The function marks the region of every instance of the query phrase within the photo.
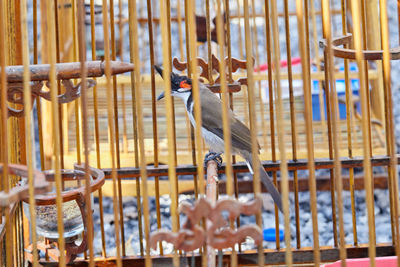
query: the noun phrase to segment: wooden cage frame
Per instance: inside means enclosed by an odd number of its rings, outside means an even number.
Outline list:
[[[161,226],[159,196],[168,193],[171,199],[170,215],[173,233],[180,230],[178,195],[191,193],[196,200],[207,195],[210,201],[217,201],[218,192],[233,199],[244,193],[253,193],[256,199],[262,192],[259,175],[255,173],[252,181],[238,181],[238,173],[247,172],[247,166],[229,152],[230,143],[226,142],[225,164],[218,170],[213,166],[203,167],[204,146],[200,128],[193,128],[171,97],[169,75],[162,82],[151,66],[162,61],[165,75],[178,66],[173,61],[172,43],[179,43],[179,61],[187,61],[185,73],[193,80],[194,115],[197,121],[201,119],[198,90],[200,74],[196,71],[201,64],[208,65],[201,78],[221,96],[225,118],[228,108],[237,108],[251,128],[253,152],[257,150],[257,138],[263,141],[263,168],[270,171],[282,194],[284,215],[274,208],[276,232],[279,236],[279,216],[283,217],[285,236],[284,245],[278,240],[274,249],[265,249],[262,244],[251,250],[242,250],[240,245],[224,251],[219,258],[228,266],[257,265],[287,265],[306,264],[318,266],[322,263],[368,256],[373,267],[377,256],[400,255],[399,203],[397,166],[400,160],[396,148],[391,82],[391,61],[399,59],[399,48],[390,48],[387,0],[340,1],[340,8],[333,8],[329,0],[295,0],[295,10],[284,0],[283,10],[278,10],[277,1],[221,0],[160,0],[158,4],[153,1],[95,0],[8,0],[0,2],[0,33],[1,131],[1,145],[2,181],[0,185],[1,197],[6,198],[18,184],[19,174],[11,175],[11,164],[27,165],[31,221],[24,216],[21,199],[12,204],[3,205],[0,218],[0,266],[22,266],[26,261],[25,249],[30,245],[31,265],[38,266],[34,180],[35,149],[39,150],[41,171],[53,169],[57,189],[56,206],[61,211],[63,202],[61,172],[75,164],[84,166],[86,185],[90,184],[89,167],[103,170],[107,181],[98,191],[102,255],[95,256],[93,242],[88,241],[88,249],[81,258],[70,263],[74,266],[177,266],[190,263],[196,266],[216,266],[216,251],[205,246],[189,257],[178,249],[167,255],[159,242],[159,255],[151,255],[149,195],[155,196],[157,228]],[[369,244],[359,244],[355,230],[354,242],[346,243],[344,234],[342,190],[350,190],[352,206],[352,228],[356,230],[354,190],[365,189],[369,231]],[[377,187],[389,190],[392,243],[378,245],[375,238],[374,191]],[[125,244],[123,199],[126,194],[137,198],[140,247],[139,255],[127,255]],[[331,191],[334,246],[320,246],[318,228],[317,191]],[[303,247],[300,240],[299,205],[298,193],[309,190],[313,235],[313,247]],[[104,197],[112,197],[116,248],[115,257],[108,254],[106,248],[102,201]],[[311,86],[312,80],[318,80],[321,110],[328,109],[319,124],[313,121]],[[238,25],[239,57],[245,70],[234,73],[231,32],[234,19]],[[89,185],[82,194],[86,201],[87,239],[93,240],[94,235]],[[294,192],[296,245],[291,247],[289,191]],[[57,249],[62,252],[66,250],[62,211],[57,212],[58,236]],[[302,107],[296,107],[293,80],[302,80]],[[302,71],[296,72],[292,65],[292,49],[297,45]],[[281,34],[286,44],[287,71],[281,70]],[[346,89],[344,98],[338,99],[335,80],[344,79]],[[350,83],[351,78],[358,78],[360,86],[358,99],[353,99]],[[156,106],[156,91],[161,87],[165,89],[166,99],[162,107]],[[185,121],[182,142],[177,141],[177,117]],[[268,106],[261,99],[262,82],[268,83]],[[282,80],[288,80],[289,100],[283,101]],[[269,67],[265,74],[257,70],[264,55]],[[341,31],[333,31],[333,16],[341,19]],[[346,105],[346,119],[339,119],[339,103]],[[329,177],[315,177],[318,169],[329,169]],[[336,71],[334,61],[340,59],[344,66],[344,72]],[[66,255],[60,252],[58,260],[59,266],[66,266]],[[199,33],[207,44],[202,51],[197,44]],[[385,172],[375,176],[371,169],[383,165]],[[356,61],[358,72],[349,72],[350,60]],[[217,185],[216,172],[226,175],[226,180]],[[314,54],[317,71],[311,72],[311,50]],[[182,181],[177,178],[182,175],[193,175],[193,181]],[[202,18],[196,17],[197,2],[202,4]],[[317,136],[324,145],[320,151],[314,147]],[[256,216],[256,226],[262,227],[261,210]],[[104,53],[99,62],[96,46],[102,46]],[[240,98],[235,103],[233,89],[240,91]],[[147,116],[152,121],[150,133],[146,130]],[[299,177],[300,170],[307,170],[307,180]],[[294,30],[298,37],[298,44],[291,43]],[[232,229],[241,225],[239,219],[231,222]],[[172,29],[177,30],[178,40],[172,40]],[[363,175],[356,175],[354,168],[363,168]],[[185,142],[184,155],[176,148]],[[157,110],[163,110],[162,128]],[[260,37],[257,25],[262,25],[264,36]],[[37,148],[33,137],[36,130],[39,139]],[[210,11],[215,12],[214,31]],[[129,48],[129,59],[124,57],[125,47]],[[223,128],[229,135],[229,125],[226,121]],[[342,169],[349,169],[349,176],[342,175]],[[160,180],[160,176],[168,176],[168,182]],[[206,56],[198,62],[200,51]],[[130,71],[130,76],[115,76]],[[360,104],[361,112],[357,113],[356,102]],[[127,19],[121,12],[127,7]],[[374,60],[376,66],[369,65],[368,60]],[[264,40],[261,52],[258,41]],[[171,16],[174,7],[178,16]],[[320,3],[320,10],[316,10],[316,2]],[[284,33],[278,30],[284,23]],[[319,26],[323,36],[317,35]]]

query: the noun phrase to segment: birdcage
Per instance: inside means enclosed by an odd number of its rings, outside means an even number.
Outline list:
[[[400,246],[396,126],[399,83],[400,2],[393,0],[330,1],[300,0],[266,1],[244,0],[102,0],[5,0],[0,3],[1,153],[0,214],[0,266],[70,265],[75,266],[319,266],[337,261],[352,266],[368,262],[373,266],[396,264]],[[281,210],[261,183],[265,169],[281,194],[282,206]],[[206,134],[223,142],[223,160],[217,156],[204,158],[208,151],[217,152],[215,143],[203,141]],[[171,96],[185,93],[184,101]],[[166,97],[157,97],[163,91]]]

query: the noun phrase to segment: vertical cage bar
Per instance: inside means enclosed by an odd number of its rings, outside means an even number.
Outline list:
[[[226,165],[225,171],[226,177],[226,191],[228,196],[232,197],[234,192],[233,175],[232,165],[231,150],[231,127],[229,119],[229,98],[227,90],[227,82],[226,71],[225,56],[224,45],[226,41],[224,37],[224,27],[223,18],[221,12],[221,1],[219,0],[217,2],[217,18],[216,22],[217,32],[217,38],[219,46],[219,71],[220,75],[221,101],[222,120],[224,145],[224,149]],[[230,265],[235,267],[238,264],[237,259],[237,253],[233,245],[232,250]],[[233,227],[233,222],[231,222],[231,227]],[[231,71],[231,65],[229,68]]]
[[[94,259],[93,236],[93,223],[92,212],[91,199],[90,182],[89,155],[89,144],[88,123],[87,100],[87,78],[86,55],[86,42],[85,23],[84,25],[85,17],[85,13],[84,0],[79,0],[77,4],[78,36],[78,44],[80,67],[81,76],[81,80],[80,84],[81,88],[82,132],[84,153],[85,184],[85,195],[87,218],[87,233],[89,256],[89,266],[94,267]]]
[[[192,84],[193,105],[194,117],[197,125],[202,125],[201,107],[200,98],[199,82],[198,80],[197,65],[196,32],[196,25],[194,20],[196,12],[196,6],[194,0],[186,0],[186,9],[186,18],[187,30],[186,34],[188,46],[189,50],[187,55],[188,59],[188,66],[190,65]],[[197,149],[197,174],[199,178],[199,192],[201,197],[203,197],[205,193],[204,169],[201,163],[203,160],[203,149],[202,142],[201,127],[195,127],[195,145]],[[202,258],[202,264],[204,267],[207,266],[207,262],[206,258],[207,252],[207,247],[204,247]]]
[[[140,68],[136,68],[134,72],[134,76],[131,76],[132,80],[130,81],[135,84],[135,94],[137,98],[137,106],[136,106],[138,121],[138,133],[140,152],[140,173],[142,181],[143,203],[144,227],[146,245],[145,266],[147,267],[151,266],[150,249],[149,234],[150,236],[150,216],[149,212],[148,189],[147,179],[146,164],[146,160],[144,142],[144,127],[143,123],[142,102],[142,96],[140,78]],[[131,0],[129,3],[129,17],[130,39],[130,46],[131,58],[133,57],[134,61],[134,65],[137,66],[140,64],[139,54],[137,13],[136,2]]]
[[[113,75],[112,79],[113,83],[113,96],[114,120],[115,136],[116,158],[116,166],[119,170],[121,167],[119,131],[119,121],[118,102],[118,98],[117,77]],[[125,239],[125,233],[123,216],[122,189],[121,178],[117,175],[117,183],[119,208],[120,224],[121,238],[122,252],[122,256],[126,256]],[[110,0],[109,3],[110,27],[111,47],[111,59],[116,61],[116,50],[115,27],[114,0]]]
[[[61,30],[59,20],[59,7],[64,8],[63,1],[59,2],[59,0],[54,0],[54,4],[55,8],[54,10],[55,24],[55,39],[56,59],[56,63],[60,63],[61,62],[60,57],[60,34]],[[58,127],[59,127],[60,137],[60,163],[61,169],[64,169],[64,148],[63,127],[63,114],[62,109],[63,109],[62,105],[59,105],[58,108],[59,109],[58,114],[60,123]],[[57,82],[57,88],[58,94],[61,94],[61,83],[58,79]]]
[[[101,170],[100,144],[99,127],[98,108],[97,85],[93,86],[93,98],[94,120],[94,128],[95,140],[96,156],[97,168]],[[102,188],[99,188],[98,193],[99,206],[100,224],[101,235],[102,249],[102,255],[105,259],[107,257],[106,244],[104,226],[104,216],[103,201]],[[94,0],[90,0],[90,10],[91,32],[91,50],[92,61],[96,60],[96,45],[95,22],[95,7]]]
[[[254,40],[255,52],[256,58],[255,56],[255,61],[257,68],[257,74],[261,73],[260,72],[260,57],[259,52],[258,37],[256,19],[256,13],[255,0],[252,0],[251,5],[252,3],[252,12],[253,28],[252,26]],[[264,110],[264,106],[262,96],[261,87],[261,80],[258,80],[256,85],[258,90],[258,104],[260,108],[261,125],[263,141],[264,148],[267,144],[266,128]]]
[[[105,69],[106,83],[107,111],[108,119],[109,141],[109,145],[111,154],[111,158],[112,168],[111,175],[113,183],[113,204],[115,227],[116,253],[116,257],[117,267],[121,267],[122,265],[121,256],[119,220],[119,219],[118,207],[119,205],[117,197],[117,177],[116,166],[115,143],[114,119],[112,105],[112,88],[111,77],[110,54],[110,45],[109,32],[108,25],[109,25],[107,13],[108,13],[108,7],[107,0],[103,0],[102,5],[103,20],[104,46]]]
[[[154,153],[153,157],[154,167],[158,167],[159,162],[158,157],[159,153],[158,148],[158,137],[157,118],[156,99],[155,76],[153,65],[155,64],[154,55],[154,49],[153,26],[153,21],[151,0],[147,0],[147,20],[148,24],[149,44],[150,61],[151,81],[151,96],[152,108],[153,142],[153,147]],[[161,227],[160,200],[159,202],[159,178],[157,175],[155,178],[155,192],[157,215],[157,228],[160,229]],[[163,255],[163,249],[162,242],[159,242],[160,255]],[[129,27],[133,27],[133,25]]]
[[[40,158],[40,162],[41,170],[45,170],[45,160],[43,140],[42,125],[42,112],[40,96],[39,98],[37,95],[36,100],[37,115],[38,121],[38,128],[39,142]],[[32,4],[33,14],[33,64],[38,64],[38,27],[37,29],[38,22],[37,18],[38,12],[37,13],[38,7],[37,0],[33,0]]]
[[[296,119],[296,115],[294,103],[293,80],[292,70],[291,49],[290,32],[289,13],[288,0],[284,0],[284,8],[285,30],[286,50],[287,58],[289,94],[290,114],[291,129],[292,149],[292,157],[293,161],[297,161],[297,140]],[[299,206],[298,183],[298,173],[296,169],[293,172],[294,193],[295,201],[295,210],[296,232],[296,243],[298,250],[301,246],[300,231],[300,221]]]
[[[352,16],[354,23],[353,31],[354,37],[354,45],[356,52],[356,57],[359,71],[360,89],[360,96],[362,112],[362,127],[363,149],[364,158],[363,160],[365,187],[366,194],[367,210],[369,233],[369,246],[368,248],[370,260],[370,266],[374,267],[376,264],[375,259],[376,253],[375,232],[373,200],[372,183],[372,169],[370,160],[371,158],[371,150],[369,144],[370,137],[369,126],[369,121],[367,116],[369,103],[367,101],[367,86],[365,82],[365,66],[362,61],[363,60],[361,39],[362,35],[360,27],[360,9],[358,1],[351,1],[351,6]]]
[[[250,127],[251,137],[252,157],[253,161],[252,164],[254,173],[253,178],[253,188],[255,196],[260,195],[261,191],[260,176],[260,165],[261,163],[258,159],[257,127],[256,120],[255,108],[254,83],[253,65],[252,48],[252,42],[250,38],[245,38],[246,65],[247,71],[247,79],[248,99],[248,103],[250,115]],[[245,35],[248,37],[251,35],[250,25],[249,5],[248,0],[244,0],[243,5],[244,13],[244,17]],[[259,244],[257,250],[258,248],[258,266],[264,266],[264,262],[263,245]],[[262,221],[261,210],[256,216],[256,221],[258,226],[262,228]]]
[[[304,16],[302,2],[301,0],[296,0],[296,10],[299,39],[299,45],[301,57],[302,75],[304,94],[304,113],[306,128],[307,157],[308,164],[309,180],[310,203],[312,219],[313,237],[313,252],[314,256],[313,260],[316,267],[320,265],[320,250],[318,228],[317,205],[315,168],[314,153],[313,126],[311,103],[311,92],[309,76],[305,70],[309,69],[309,62],[307,59],[305,39],[305,34],[303,16]]]
[[[349,60],[344,58],[344,71],[345,79],[346,101],[346,115],[347,135],[348,157],[351,158],[353,157],[353,148],[352,135],[354,127],[353,101],[353,91],[350,85],[349,74]],[[358,244],[358,240],[356,222],[355,197],[354,172],[354,168],[349,168],[349,182],[351,197],[352,226],[353,226],[353,243],[356,247]],[[342,31],[343,35],[347,34],[346,7],[347,0],[341,0]],[[348,48],[348,45],[344,46]]]
[[[333,159],[334,156],[333,151],[332,123],[332,119],[330,115],[332,112],[332,105],[335,105],[335,103],[331,103],[331,99],[330,99],[328,91],[329,85],[329,75],[328,68],[325,67],[324,71],[325,85],[325,95],[326,109],[327,117],[328,135],[329,155],[329,159]],[[335,193],[335,187],[334,170],[330,168],[330,187],[331,199],[332,219],[334,246],[336,247],[338,246],[337,233],[336,206]],[[324,65],[328,60],[327,51],[325,49],[324,54]],[[326,30],[323,26],[323,37],[326,38]],[[321,4],[322,2],[324,0],[321,0]]]
[[[171,67],[168,48],[167,44],[169,40],[168,33],[168,25],[166,11],[166,0],[162,0],[160,3],[160,19],[162,39],[162,47],[164,67],[163,71],[164,87],[166,102],[167,131],[168,141],[168,173],[169,179],[171,183],[171,209],[172,231],[177,233],[178,227],[177,216],[179,216],[177,210],[176,195],[177,195],[175,183],[177,183],[177,178],[175,169],[176,163],[174,153],[174,149],[173,145],[174,141],[172,113],[173,107],[172,108],[171,88],[171,84],[170,77]],[[174,250],[173,255],[173,263],[174,267],[179,267],[179,260],[178,255],[176,250]]]
[[[134,147],[134,151],[135,167],[139,168],[139,150],[138,135],[137,114],[136,105],[137,107],[136,94],[134,84],[134,74],[135,73],[131,72],[131,97],[133,128]],[[136,194],[138,214],[138,223],[139,239],[140,255],[144,257],[143,237],[142,213],[141,196],[140,181],[140,177],[136,177]],[[133,56],[134,56],[130,50],[130,61],[133,62],[134,60]],[[139,15],[141,9],[139,5]],[[143,2],[139,2],[140,5]],[[141,64],[140,66],[137,68],[141,68]],[[129,47],[132,49],[132,46]]]
[[[293,263],[291,246],[291,242],[289,210],[289,190],[288,171],[286,150],[284,136],[285,138],[285,133],[283,111],[282,93],[281,89],[280,74],[280,54],[279,35],[278,20],[277,7],[275,1],[271,1],[272,32],[273,33],[274,63],[274,72],[276,79],[275,95],[277,96],[276,102],[277,116],[277,124],[278,142],[280,158],[281,189],[283,206],[284,221],[285,235],[284,233],[285,243],[285,262],[287,266],[292,266]]]
[[[1,128],[2,132],[2,149],[1,158],[2,156],[3,170],[1,187],[6,194],[9,190],[9,179],[8,162],[9,158],[8,145],[8,120],[7,93],[7,84],[5,68],[6,68],[6,54],[8,49],[5,37],[0,40],[0,56],[1,72],[0,76],[1,82],[1,102],[2,124]],[[10,220],[10,208],[6,208],[2,211],[5,216],[5,228],[6,232],[5,251],[5,262],[7,267],[12,266],[12,226]],[[6,1],[0,2],[0,36],[5,36],[6,32],[6,25],[7,21],[6,16]]]
[[[391,85],[391,70],[389,48],[389,37],[388,22],[387,9],[386,11],[387,4],[386,0],[381,0],[379,8],[380,12],[381,45],[383,49],[383,67],[384,89],[384,94],[386,106],[385,110],[386,124],[386,132],[388,143],[390,160],[389,171],[389,177],[392,181],[393,203],[394,227],[395,231],[392,237],[397,257],[400,255],[400,242],[399,223],[398,219],[399,215],[399,208],[398,177],[398,173],[396,151],[396,143],[394,125],[392,96]],[[398,260],[398,266],[400,263]]]
[[[56,64],[55,46],[54,48],[55,40],[55,33],[54,2],[52,1],[47,2],[42,0],[41,5],[42,16],[47,19],[42,20],[42,32],[47,32],[47,39],[42,41],[42,51],[48,51],[47,59],[50,64],[50,71],[49,75],[51,98],[52,114],[52,130],[54,146],[54,161],[56,189],[57,224],[59,237],[58,242],[58,247],[60,252],[59,265],[61,266],[65,266],[65,257],[64,253],[65,247],[63,217],[63,204],[61,195],[62,187],[60,157],[60,144],[59,142],[60,138],[59,123],[57,94],[56,83],[57,85],[56,77],[55,62]]]
[[[268,67],[268,78],[269,100],[269,117],[270,121],[271,141],[271,157],[273,162],[276,162],[276,152],[275,129],[275,120],[274,109],[273,82],[272,67]],[[272,66],[272,55],[271,34],[270,15],[269,0],[265,0],[264,4],[265,10],[264,15],[266,32],[267,62],[267,66]],[[277,207],[275,204],[275,225],[278,226],[279,224],[279,212]],[[277,175],[276,171],[273,171],[273,181],[276,187],[277,185]],[[276,249],[279,250],[280,248],[280,241],[278,238],[276,241]],[[276,236],[280,235],[279,234],[279,229],[280,228],[276,227]]]
[[[333,133],[334,166],[334,175],[336,187],[336,192],[338,204],[339,233],[339,253],[342,265],[345,266],[346,255],[345,244],[345,238],[343,218],[343,211],[342,188],[341,165],[340,161],[339,148],[340,144],[338,118],[339,112],[337,102],[337,94],[335,84],[336,79],[335,78],[334,71],[333,56],[331,42],[332,38],[331,33],[331,24],[330,5],[328,0],[322,0],[322,9],[323,25],[326,36],[327,46],[326,52],[328,61],[325,62],[325,70],[328,70],[329,78],[329,86],[331,87],[326,88],[326,94],[329,94],[333,109],[332,108],[331,118]]]
[[[28,174],[29,196],[30,229],[31,233],[33,262],[32,263],[33,267],[38,267],[37,235],[36,232],[36,213],[35,208],[33,171],[34,167],[33,156],[32,134],[32,116],[31,109],[32,109],[30,81],[29,60],[28,24],[27,17],[27,4],[26,0],[22,0],[21,9],[22,52],[22,57],[24,69],[23,76],[24,104],[25,126],[27,133],[25,136],[26,140],[25,142],[27,147],[27,162]],[[22,252],[18,253],[22,255]]]

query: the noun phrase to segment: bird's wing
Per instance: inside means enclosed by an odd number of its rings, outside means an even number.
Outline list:
[[[221,105],[221,100],[208,89],[204,89],[204,91],[200,93],[203,94],[202,100],[205,99],[206,103],[202,103],[202,126],[209,131],[215,134],[223,140],[222,116]],[[240,121],[236,119],[232,111],[229,108],[228,112],[231,119],[231,124],[232,146],[241,150],[251,151],[251,136],[249,128]]]

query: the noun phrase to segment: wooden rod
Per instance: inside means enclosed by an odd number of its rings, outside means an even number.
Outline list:
[[[226,164],[226,177],[227,181],[226,186],[226,191],[228,196],[233,197],[234,192],[233,173],[232,167],[231,146],[231,126],[228,115],[229,105],[229,96],[227,90],[227,82],[226,71],[225,56],[224,45],[226,41],[224,37],[224,19],[222,15],[221,9],[221,1],[217,0],[217,5],[216,20],[217,38],[219,46],[219,70],[220,76],[221,100],[222,119],[224,146],[224,152]],[[234,247],[232,247],[232,251],[230,265],[236,267],[237,265],[237,253]],[[233,226],[231,223],[231,227]]]
[[[297,141],[296,120],[296,116],[294,102],[293,82],[291,52],[290,28],[289,17],[289,13],[288,0],[284,0],[285,35],[286,45],[286,51],[288,66],[288,78],[289,92],[290,114],[291,127],[292,149],[293,160],[297,160]],[[295,209],[296,231],[296,243],[298,250],[301,246],[300,227],[300,211],[299,206],[298,183],[298,173],[296,170],[293,172],[294,184]]]
[[[93,88],[93,99],[94,121],[94,129],[95,139],[96,155],[97,169],[101,169],[100,145],[99,132],[98,106],[97,89],[96,84]],[[99,188],[98,193],[99,206],[100,220],[100,224],[102,247],[102,255],[105,259],[107,257],[106,244],[104,226],[104,214],[103,201],[102,190],[103,189]],[[92,60],[96,60],[96,46],[95,23],[95,19],[94,0],[90,0],[90,4],[91,38]]]
[[[266,125],[265,121],[266,121],[264,112],[264,108],[265,106],[263,102],[262,95],[262,91],[261,81],[258,81],[256,86],[257,86],[259,98],[258,96],[258,104],[260,107],[261,127],[263,139],[263,142],[264,148],[267,144]],[[257,27],[255,13],[255,0],[252,0],[252,16],[253,24],[252,31],[254,40],[255,52],[256,56],[255,58],[255,62],[256,66],[260,66],[260,55],[259,51]],[[257,67],[257,73],[259,73],[261,68]]]
[[[117,197],[117,175],[116,166],[115,143],[115,136],[114,121],[112,105],[112,91],[110,57],[110,48],[109,31],[108,27],[103,27],[104,41],[104,50],[106,83],[107,105],[108,124],[109,136],[109,147],[111,155],[111,161],[112,169],[111,174],[113,182],[113,200],[115,228],[116,252],[116,257],[117,267],[122,267],[121,254],[120,228],[119,220],[123,218],[119,218],[118,207],[119,205]],[[103,25],[109,25],[108,18],[108,7],[107,0],[103,0],[102,4],[103,4],[102,10],[103,18]]]
[[[149,45],[150,60],[151,82],[151,91],[152,113],[152,123],[153,135],[153,163],[155,167],[159,165],[158,158],[159,153],[158,144],[158,136],[157,117],[156,98],[155,75],[153,65],[155,64],[154,53],[154,40],[153,33],[152,12],[152,5],[151,0],[147,0],[147,9],[148,23]],[[160,208],[159,191],[160,193],[159,184],[159,180],[157,177],[155,185],[156,198],[157,220],[157,228],[160,229],[161,227],[161,217]],[[162,242],[159,242],[160,255],[163,255],[163,249]],[[132,22],[133,24],[129,26],[133,28],[136,22],[137,22],[137,18]],[[130,40],[131,44],[133,44],[134,40]],[[136,54],[131,50],[133,56]]]
[[[273,80],[272,68],[268,68],[268,78],[269,100],[269,117],[270,121],[271,141],[271,154],[272,160],[274,163],[277,159],[276,158],[275,123],[274,106]],[[265,0],[264,6],[265,8],[266,45],[267,49],[267,60],[268,66],[272,66],[272,53],[271,36],[270,15],[269,1]],[[275,225],[279,225],[279,210],[275,204]],[[276,187],[277,185],[277,173],[273,171],[273,181]],[[276,241],[276,249],[279,250],[280,248],[280,241],[278,238]],[[276,229],[276,234],[279,233],[279,229]]]
[[[339,112],[337,103],[336,80],[334,72],[333,55],[331,41],[331,17],[329,12],[330,8],[330,4],[328,0],[322,0],[323,24],[324,29],[325,27],[325,37],[328,41],[327,53],[327,57],[328,61],[325,62],[325,69],[328,70],[329,78],[329,83],[330,87],[326,89],[329,93],[332,105],[332,113],[330,114],[332,123],[333,135],[334,164],[334,176],[336,187],[336,192],[338,204],[339,232],[339,240],[340,238],[339,247],[339,252],[342,266],[345,266],[346,257],[345,242],[345,235],[344,228],[343,217],[342,180],[341,174],[342,168],[341,169],[339,150],[340,141],[338,128],[338,116]]]
[[[175,160],[173,143],[174,143],[173,125],[172,110],[171,84],[170,77],[171,67],[169,53],[167,44],[169,40],[168,33],[168,24],[166,12],[166,0],[162,0],[160,3],[161,31],[162,39],[162,52],[164,65],[163,74],[166,103],[167,126],[168,146],[168,166],[169,164],[168,173],[169,179],[171,183],[171,211],[172,231],[177,233],[178,229],[178,224],[177,220],[178,214],[176,199],[176,195],[177,195],[175,183],[177,183],[177,179],[175,169],[176,164]],[[179,260],[178,255],[176,250],[174,250],[173,255],[173,267],[179,267]]]
[[[58,115],[58,106],[56,84],[56,71],[55,66],[56,60],[54,43],[55,45],[54,2],[52,1],[45,2],[47,1],[42,0],[41,5],[42,17],[45,18],[42,22],[42,32],[47,31],[47,40],[42,40],[42,51],[48,51],[47,58],[50,65],[50,70],[49,74],[50,82],[51,101],[52,111],[52,131],[54,146],[54,165],[56,188],[57,221],[59,238],[58,239],[58,248],[60,252],[59,265],[64,267],[66,263],[64,251],[65,250],[64,235],[63,213],[61,191],[62,193],[62,186],[60,158],[60,133],[58,125],[60,123]]]
[[[345,85],[346,95],[346,117],[348,148],[348,155],[351,159],[353,157],[352,136],[353,131],[354,127],[353,100],[353,91],[350,84],[349,73],[349,60],[344,58]],[[354,168],[350,168],[349,171],[350,180],[349,178],[351,197],[352,225],[353,227],[353,243],[356,247],[358,244],[358,240],[356,222],[355,198],[354,177]],[[342,33],[343,35],[347,34],[347,25],[346,14],[347,6],[346,8],[347,0],[341,0],[342,24]],[[346,49],[349,45],[344,45]]]
[[[120,152],[119,116],[118,107],[118,99],[117,76],[112,76],[113,84],[113,100],[114,120],[115,136],[116,158],[116,166],[118,169],[121,167]],[[125,232],[123,216],[124,217],[123,211],[122,194],[121,178],[117,177],[117,183],[119,207],[119,215],[121,219],[120,222],[121,238],[122,252],[122,256],[126,256],[125,239]],[[116,50],[115,27],[114,4],[114,0],[110,0],[109,3],[110,27],[111,39],[111,56],[112,60],[116,61]],[[106,23],[102,25],[107,25]]]
[[[186,5],[187,24],[188,24],[186,37],[190,37],[185,41],[188,43],[188,47],[187,62],[190,62],[190,66],[192,82],[192,92],[194,104],[193,109],[194,113],[194,117],[197,125],[202,125],[201,109],[199,83],[198,79],[199,75],[196,71],[197,69],[197,60],[194,60],[197,58],[196,39],[196,25],[194,20],[196,12],[196,6],[194,0],[186,0],[187,7]],[[204,168],[202,164],[203,160],[202,139],[201,131],[201,127],[195,127],[195,145],[197,149],[197,172],[199,179],[199,189],[200,197],[204,197],[205,193]],[[203,259],[202,264],[203,267],[207,267],[207,247],[204,247],[202,259]]]
[[[285,131],[283,112],[283,105],[280,79],[277,78],[276,82],[275,93],[277,97],[276,101],[277,117],[277,123],[278,143],[280,154],[280,162],[281,190],[283,206],[285,238],[285,261],[287,266],[292,266],[293,263],[291,246],[290,219],[289,195],[288,172],[286,149],[284,137]],[[280,76],[280,55],[279,34],[277,10],[276,2],[271,1],[271,8],[272,30],[273,34],[274,62],[274,70],[277,76],[278,77]]]
[[[34,164],[33,160],[34,156],[33,157],[32,135],[30,134],[32,131],[32,114],[29,112],[25,112],[25,130],[28,132],[25,135],[26,140],[25,141],[27,148],[26,150],[27,154],[28,182],[29,188],[29,202],[30,226],[30,234],[32,242],[32,253],[33,257],[32,266],[37,267],[38,265],[37,237],[36,228],[36,212],[34,194],[34,181],[33,172]],[[31,94],[30,89],[29,56],[29,52],[27,12],[27,4],[26,0],[22,0],[21,13],[22,49],[22,57],[24,69],[24,80],[23,84],[24,90],[24,106],[25,110],[31,110]]]
[[[248,103],[249,107],[251,140],[252,150],[252,156],[253,160],[252,164],[254,173],[253,176],[253,181],[254,195],[257,196],[259,195],[261,191],[259,162],[258,159],[257,125],[256,122],[255,106],[254,85],[253,65],[252,46],[252,41],[249,37],[251,33],[250,25],[249,6],[248,0],[244,0],[243,5],[244,15],[245,19],[244,23],[245,29],[245,37],[246,35],[245,41],[246,63],[247,75]],[[263,249],[262,243],[258,247],[258,266],[264,266]],[[259,227],[262,228],[262,223],[261,210],[256,216],[256,222]]]
[[[151,266],[150,245],[150,218],[149,209],[148,188],[146,166],[146,160],[144,142],[144,129],[143,116],[142,95],[140,77],[140,68],[135,69],[135,76],[130,76],[136,78],[131,82],[135,82],[135,90],[137,99],[138,99],[136,108],[137,110],[138,122],[138,134],[140,153],[140,170],[142,183],[143,203],[144,226],[144,230],[146,243],[145,266],[150,267]],[[139,52],[137,14],[136,1],[129,1],[129,12],[130,24],[129,22],[131,36],[130,41],[131,52],[131,56],[134,60],[134,65],[136,66],[140,65]]]
[[[313,260],[316,267],[320,265],[320,252],[317,210],[316,184],[315,171],[314,151],[313,128],[311,97],[310,78],[305,71],[302,71],[304,96],[305,103],[304,108],[304,114],[306,126],[307,157],[307,162],[309,174],[310,203],[311,209],[313,233],[313,252],[314,256]],[[296,0],[296,4],[297,22],[299,38],[299,45],[301,56],[301,60],[302,70],[306,70],[309,69],[309,63],[307,60],[306,51],[304,23],[303,19],[304,17],[302,2],[301,0]]]
[[[386,133],[389,138],[387,146],[390,147],[390,161],[389,172],[392,173],[388,176],[392,179],[393,201],[394,226],[395,232],[392,238],[394,238],[395,250],[398,258],[400,255],[400,242],[399,223],[398,219],[399,215],[399,208],[398,177],[398,170],[396,162],[396,146],[394,121],[393,112],[393,106],[391,86],[391,66],[389,48],[390,41],[389,40],[388,19],[386,7],[387,7],[387,0],[382,0],[379,7],[380,13],[381,39],[381,43],[383,51],[383,66],[384,90],[386,99],[385,103],[386,103],[385,115],[388,117],[386,121]]]
[[[91,192],[90,187],[91,181],[89,163],[89,143],[88,122],[87,99],[87,93],[86,89],[87,85],[86,79],[87,79],[86,50],[86,30],[84,20],[85,22],[85,8],[83,0],[79,0],[77,4],[78,36],[78,40],[79,58],[81,66],[81,87],[82,93],[81,97],[82,123],[82,132],[84,155],[85,184],[85,193],[87,228],[87,238],[89,254],[89,266],[94,267],[94,256],[93,235],[94,237],[93,228],[93,223],[91,199]]]
[[[354,23],[353,31],[354,37],[354,45],[356,52],[356,57],[359,70],[361,108],[362,110],[362,128],[363,146],[364,160],[363,165],[364,169],[367,209],[368,224],[369,232],[369,248],[368,248],[370,260],[370,266],[375,267],[376,265],[375,259],[376,253],[375,231],[374,216],[372,184],[372,168],[370,160],[371,156],[371,150],[369,144],[370,136],[367,113],[369,104],[367,101],[368,88],[365,82],[365,72],[364,70],[365,66],[362,61],[362,46],[361,41],[362,39],[360,26],[360,9],[358,1],[351,1],[351,6],[352,16]]]

